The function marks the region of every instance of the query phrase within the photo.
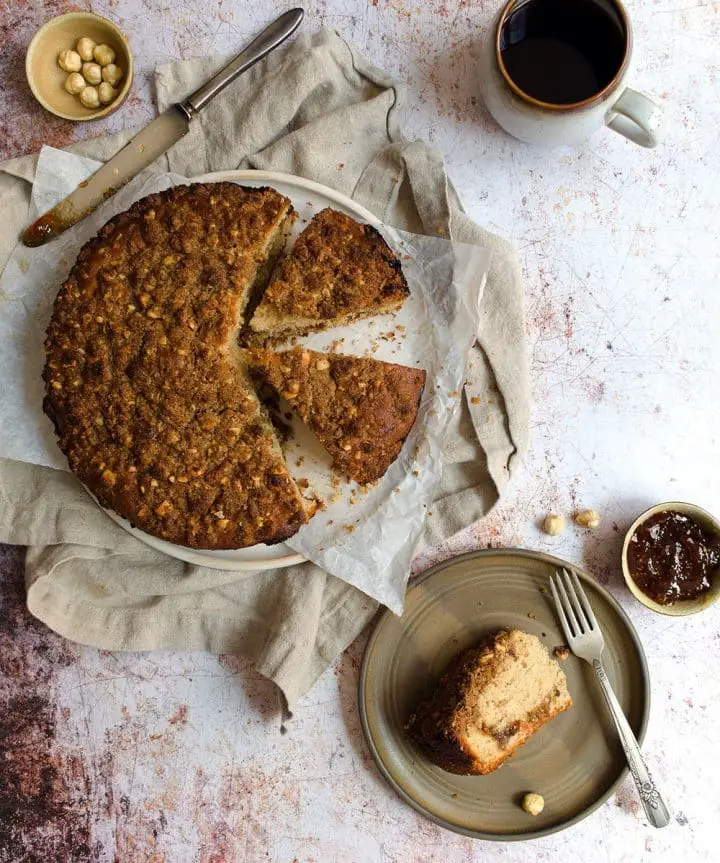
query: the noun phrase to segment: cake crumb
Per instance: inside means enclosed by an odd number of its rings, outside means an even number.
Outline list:
[[[473,396],[470,400],[471,404],[476,405],[481,403],[481,399],[477,396]]]
[[[570,655],[570,651],[568,647],[564,645],[560,645],[555,647],[553,652],[555,656],[558,660],[563,661],[568,659]]]

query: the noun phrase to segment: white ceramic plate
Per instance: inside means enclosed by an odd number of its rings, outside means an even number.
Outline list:
[[[329,206],[342,211],[360,221],[369,223],[378,228],[381,224],[375,216],[343,194],[321,184],[302,178],[282,173],[233,170],[212,173],[193,178],[191,182],[209,182],[230,181],[249,186],[270,186],[290,199],[299,216],[293,233],[300,233],[309,219],[322,209]],[[189,563],[218,569],[236,571],[248,571],[288,567],[305,561],[303,556],[295,552],[284,543],[273,545],[262,544],[243,549],[229,550],[197,550],[173,544],[157,538],[131,526],[128,521],[110,510],[105,511],[119,525],[132,535],[149,546],[170,556]]]

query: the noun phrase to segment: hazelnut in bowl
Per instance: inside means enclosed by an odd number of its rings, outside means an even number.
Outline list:
[[[651,610],[670,616],[684,616],[703,611],[720,598],[720,522],[699,506],[683,502],[667,502],[651,507],[636,519],[626,534],[622,551],[622,569],[628,588],[641,603]]]
[[[75,121],[94,120],[105,116],[118,108],[126,98],[133,80],[133,57],[126,37],[114,23],[92,12],[72,12],[50,19],[38,30],[28,46],[25,64],[28,83],[37,101],[47,110],[61,118]]]

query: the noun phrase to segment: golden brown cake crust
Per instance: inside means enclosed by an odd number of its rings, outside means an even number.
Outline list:
[[[425,371],[373,359],[317,352],[297,347],[289,351],[277,353],[266,349],[247,350],[243,352],[252,370],[288,400],[301,419],[313,430],[333,459],[334,466],[347,476],[361,484],[372,482],[382,477],[398,455],[415,421],[426,377]]]
[[[379,232],[372,226],[359,223],[343,213],[326,208],[315,216],[310,224],[298,238],[290,255],[283,263],[277,276],[268,287],[250,323],[251,329],[269,335],[325,328],[352,320],[398,309],[410,293],[400,263]]]
[[[291,202],[272,189],[249,189],[230,183],[182,185],[142,199],[106,224],[84,247],[57,297],[46,340],[45,410],[52,420],[71,469],[102,503],[154,536],[195,548],[236,548],[288,538],[307,520],[300,495],[284,463],[270,425],[230,348],[258,269],[276,249],[273,244],[293,214]]]
[[[526,714],[506,717],[503,724],[491,727],[482,725],[481,732],[494,740],[497,750],[490,756],[481,757],[474,749],[467,729],[469,724],[478,723],[479,712],[473,700],[478,697],[508,661],[527,662],[518,656],[513,642],[516,636],[538,640],[515,630],[498,632],[475,647],[463,651],[453,658],[430,696],[421,702],[407,724],[407,733],[436,765],[449,772],[464,775],[485,775],[497,769],[525,742],[551,719],[572,705],[564,675],[555,661],[543,654],[556,668],[556,681],[551,692]]]

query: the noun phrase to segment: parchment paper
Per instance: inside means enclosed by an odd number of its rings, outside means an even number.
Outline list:
[[[427,380],[417,420],[399,458],[380,482],[366,492],[336,479],[329,468],[329,459],[311,433],[298,422],[293,422],[294,434],[285,450],[294,476],[307,479],[310,487],[327,505],[287,544],[330,573],[354,585],[400,614],[410,562],[441,472],[440,446],[445,430],[462,392],[467,353],[476,338],[479,305],[488,257],[482,248],[401,232],[387,226],[382,232],[401,257],[412,295],[399,313],[314,335],[301,341],[310,348],[335,350],[354,355],[368,355],[425,369]],[[0,457],[68,470],[67,463],[58,448],[50,422],[42,412],[44,337],[57,289],[67,275],[81,246],[109,219],[143,196],[189,180],[174,173],[144,173],[105,203],[95,213],[51,243],[37,249],[16,248],[0,280],[0,364],[5,371],[3,399],[0,405]],[[51,207],[98,167],[99,163],[47,147],[41,151],[32,196],[31,219]],[[310,202],[293,201],[301,216],[308,219],[320,208]],[[305,225],[298,219],[297,232]]]

